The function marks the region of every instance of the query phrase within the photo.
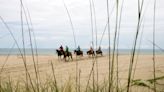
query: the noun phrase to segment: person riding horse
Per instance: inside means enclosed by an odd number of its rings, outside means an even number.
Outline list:
[[[101,52],[101,47],[99,47],[97,51],[97,52]]]
[[[64,52],[62,44],[59,48],[60,49],[56,49],[56,51],[58,55],[58,56],[60,59],[63,54],[64,56]]]
[[[72,55],[71,51],[70,53],[69,50],[68,46],[66,46],[66,51],[65,49],[64,58],[66,62],[66,57],[68,57],[69,58],[70,56],[73,61]]]
[[[95,53],[92,47],[91,46],[89,51],[87,51],[87,55],[90,55],[94,56],[95,54]]]
[[[80,46],[78,46],[77,51],[80,52],[81,51]]]
[[[74,54],[83,56],[83,50],[82,52],[79,45],[78,47],[75,51],[74,49]]]
[[[102,51],[100,46],[96,52],[96,54],[100,54],[102,57]]]
[[[93,48],[91,46],[90,48],[90,52],[93,52]]]

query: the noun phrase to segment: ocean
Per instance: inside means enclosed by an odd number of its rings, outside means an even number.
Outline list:
[[[7,54],[12,55],[19,55],[20,53],[19,49],[15,48],[13,49],[5,48],[0,48],[0,55],[9,55]],[[56,55],[56,49],[39,49],[41,48],[37,49],[38,55]],[[141,54],[149,54],[149,55],[153,53],[153,50],[151,49],[139,49],[141,50],[136,49],[136,53],[140,52],[138,53]],[[131,50],[129,49],[119,49],[119,54],[131,54]],[[26,54],[27,55],[32,55],[32,53],[31,49],[27,49],[25,50]],[[164,54],[164,52],[158,49],[156,50],[156,54]],[[103,53],[104,54],[108,54],[108,52],[109,54],[108,49],[102,49]],[[88,50],[89,49],[83,49],[82,50],[84,53],[85,55]],[[74,50],[72,49],[69,50],[73,53]],[[21,49],[21,52],[23,52],[23,49]],[[34,48],[34,53],[36,51]],[[112,53],[112,50],[111,51]]]

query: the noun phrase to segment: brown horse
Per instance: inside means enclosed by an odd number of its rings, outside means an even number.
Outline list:
[[[66,52],[65,50],[64,54],[64,58],[66,62],[67,60],[66,61],[67,56],[69,60],[71,58],[72,62],[73,61],[72,54],[71,52]]]
[[[90,50],[88,52],[87,50],[87,55],[90,55],[95,56],[95,52]]]

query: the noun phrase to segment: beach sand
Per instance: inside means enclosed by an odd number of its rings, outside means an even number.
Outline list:
[[[71,78],[74,81],[76,78],[76,73],[78,70],[78,75],[80,75],[78,82],[79,80],[81,84],[82,85],[86,87],[93,64],[93,58],[87,56],[79,57],[73,57],[73,61],[70,60],[66,62],[63,60],[58,59],[58,57],[54,55],[48,55],[40,56],[39,54],[38,58],[38,62],[34,62],[37,64],[39,73],[39,79],[44,82],[46,79],[53,78],[52,75],[52,69],[51,62],[53,63],[55,75],[58,85],[62,85]],[[25,80],[25,70],[24,63],[21,57],[12,55],[6,60],[7,56],[0,56],[0,66],[2,71],[1,73],[1,77],[3,80],[7,80],[10,78],[13,80]],[[137,60],[137,64],[136,62],[134,62],[133,71],[136,67],[135,72],[134,79],[135,80],[139,79],[144,80],[153,79],[153,64],[152,55],[139,55],[135,57],[135,61]],[[95,63],[94,76],[96,81],[97,79],[101,85],[104,81],[108,79],[109,71],[109,59],[108,55],[103,55],[105,56],[98,56],[97,59],[97,63]],[[127,84],[128,73],[129,69],[130,55],[119,55],[118,58],[118,68],[119,84],[122,88],[126,88]],[[156,55],[156,77],[160,77],[164,76],[164,55]],[[26,56],[26,61],[28,70],[33,79],[35,80],[35,71],[34,64],[32,56]],[[133,92],[151,92],[152,90],[146,87],[139,87],[134,86],[132,89]],[[160,84],[158,85],[157,86],[158,90],[163,91],[164,91],[164,79],[161,79],[156,81]],[[116,72],[117,66],[116,68],[117,63],[115,57],[114,72],[115,77],[116,76]],[[97,78],[97,74],[96,67],[98,67],[98,80]],[[78,65],[78,69],[76,72],[76,65]],[[34,61],[37,61],[36,57]],[[93,77],[91,75],[91,81]],[[113,78],[116,79],[116,77]],[[92,82],[89,83],[92,84]],[[3,71],[2,69],[3,66]]]

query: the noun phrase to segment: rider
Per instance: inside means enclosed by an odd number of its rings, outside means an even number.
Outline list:
[[[90,50],[92,53],[93,51],[93,49],[91,45]]]
[[[66,53],[69,53],[69,49],[67,45],[66,48]]]
[[[63,48],[62,44],[59,48],[60,51],[64,51]]]
[[[79,51],[81,51],[80,46],[78,46],[77,51],[81,52]]]
[[[100,45],[97,51],[100,52],[101,52],[101,48]]]

